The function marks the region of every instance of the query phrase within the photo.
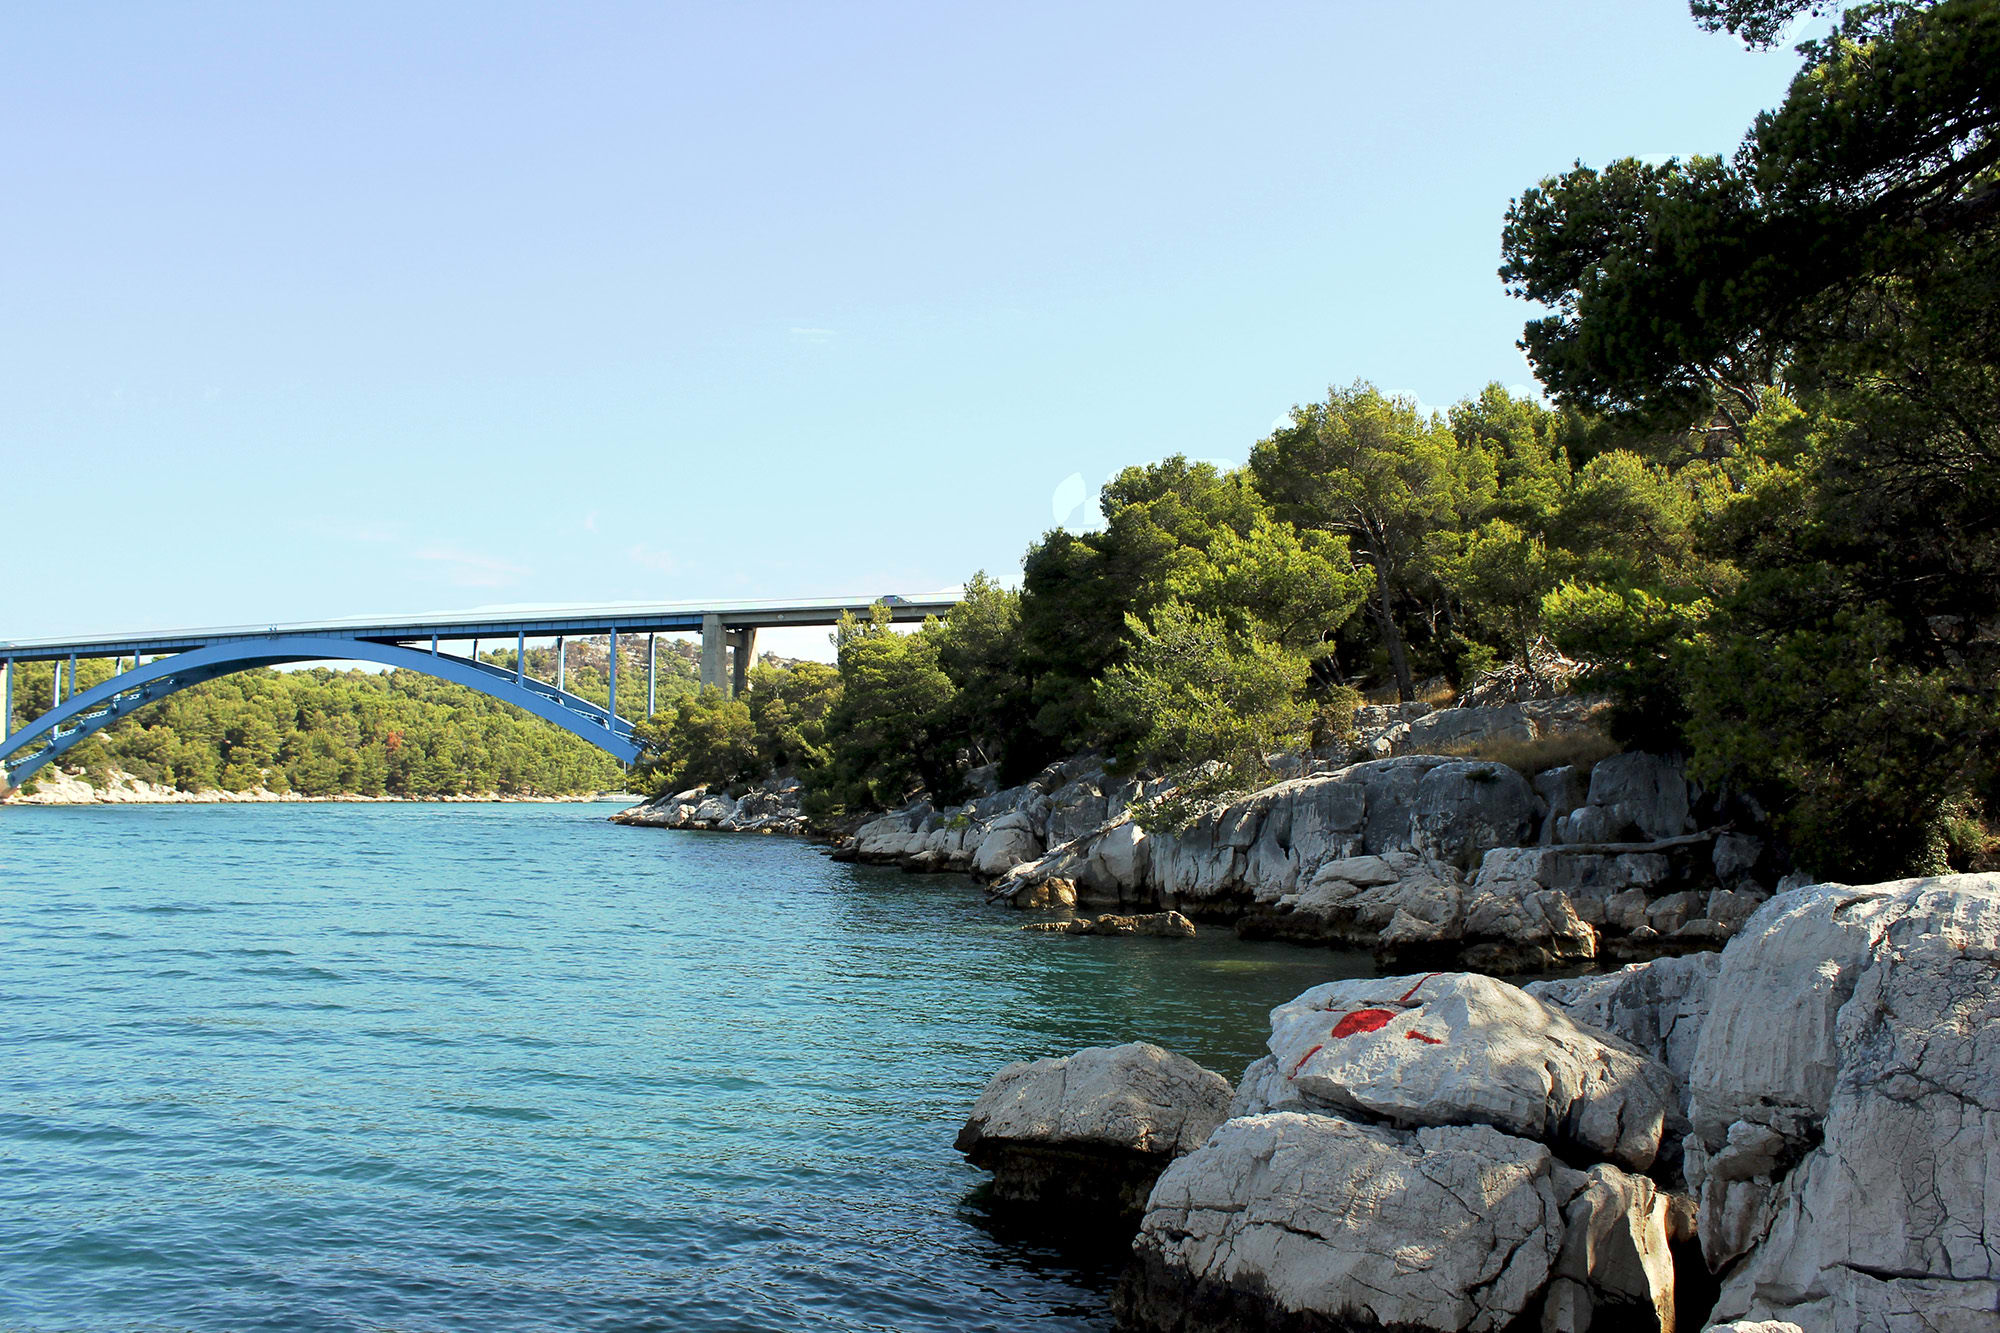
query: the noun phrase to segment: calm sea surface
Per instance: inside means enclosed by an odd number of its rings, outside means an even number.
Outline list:
[[[1365,971],[1366,959],[1209,935],[1195,942],[1050,938],[1021,932],[1019,915],[983,907],[968,880],[844,867],[792,841],[617,828],[603,805],[0,808],[0,1329],[1104,1329],[1111,1268],[989,1223],[951,1140],[987,1077],[1004,1062],[1145,1037],[1234,1077],[1261,1046],[1267,1008],[1318,981]]]

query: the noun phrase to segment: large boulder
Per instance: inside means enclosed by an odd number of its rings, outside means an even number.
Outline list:
[[[1538,1140],[1585,1160],[1609,1161],[1642,1172],[1654,1166],[1670,1123],[1679,1128],[1679,1113],[1673,1076],[1665,1067],[1609,1035],[1589,1030],[1514,986],[1478,974],[1444,973],[1334,982],[1314,988],[1272,1011],[1269,1072],[1289,1086],[1266,1099],[1276,1103],[1295,1096],[1303,1106],[1404,1127],[1483,1124]]]
[[[997,820],[989,826],[978,843],[972,857],[972,867],[978,874],[997,877],[1015,866],[1040,856],[1044,846],[1028,817],[1014,812]]]
[[[1703,952],[1629,965],[1618,972],[1533,982],[1524,987],[1525,992],[1559,1009],[1583,1025],[1611,1033],[1666,1064],[1682,1088],[1684,1107],[1701,1029],[1706,1018],[1721,957],[1717,952]]]
[[[1411,818],[1411,840],[1417,852],[1461,870],[1475,869],[1490,849],[1518,844],[1529,838],[1536,827],[1536,796],[1526,777],[1504,764],[1479,761],[1445,763],[1426,772],[1417,786]]]
[[[922,847],[925,836],[937,823],[934,810],[927,804],[920,803],[880,817],[859,826],[848,845],[857,859],[871,863],[889,863]]]
[[[1533,725],[1517,705],[1510,701],[1496,706],[1456,707],[1434,711],[1388,733],[1387,738],[1396,753],[1465,754],[1483,745],[1502,743],[1524,744],[1536,739]]]
[[[2000,1182],[2000,876],[1971,874],[1863,887],[1817,885],[1779,896],[1759,911],[1724,953],[1695,1058],[1687,1171],[1699,1195],[1702,1246],[1711,1266],[1726,1273],[1715,1317],[1790,1320],[1808,1329],[1957,1331],[2000,1328]]]
[[[1556,841],[1567,843],[1592,843],[1660,840],[1684,834],[1691,828],[1688,786],[1681,762],[1667,757],[1633,751],[1602,760],[1592,769],[1587,804],[1556,822]]]
[[[992,1196],[998,1203],[1077,1211],[1092,1219],[1109,1213],[1136,1220],[1155,1180],[1170,1160],[1200,1145],[1226,1116],[1232,1092],[1227,1080],[1176,1054],[1145,1042],[1090,1049],[1066,1057],[1009,1064],[990,1080],[955,1143],[973,1164],[993,1173]]]
[[[1308,883],[1295,892],[1272,896],[1260,885],[1257,903],[1239,928],[1249,938],[1284,938],[1370,947],[1401,911],[1444,926],[1457,921],[1462,907],[1462,885],[1455,870],[1426,860],[1412,851],[1338,858],[1319,866]]]
[[[694,810],[691,819],[694,824],[713,828],[736,815],[738,803],[725,792],[718,792],[706,796]]]
[[[1107,800],[1101,770],[1077,778],[1052,791],[1048,796],[1047,843],[1052,846],[1063,844],[1094,830],[1105,822],[1107,815]]]
[[[1327,1116],[1282,1112],[1233,1120],[1163,1174],[1148,1204],[1135,1248],[1137,1258],[1118,1294],[1118,1309],[1125,1326],[1168,1333],[1221,1329],[1505,1330],[1533,1317],[1565,1258],[1577,1276],[1583,1322],[1553,1325],[1582,1333],[1594,1304],[1631,1305],[1656,1299],[1648,1279],[1660,1271],[1650,1252],[1634,1256],[1609,1211],[1622,1193],[1563,1166],[1543,1145],[1484,1126],[1443,1126],[1404,1131]],[[1642,1247],[1654,1241],[1644,1218],[1622,1229]],[[1573,1207],[1584,1234],[1566,1248],[1566,1210]]]

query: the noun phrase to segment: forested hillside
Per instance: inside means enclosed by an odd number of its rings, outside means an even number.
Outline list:
[[[2000,6],[1990,0],[1847,5],[1832,36],[1800,46],[1801,67],[1781,107],[1760,116],[1732,157],[1580,166],[1525,190],[1505,217],[1501,279],[1536,309],[1523,334],[1548,403],[1487,387],[1440,416],[1358,382],[1293,408],[1288,423],[1260,441],[1215,441],[1216,453],[1249,447],[1248,466],[1227,472],[1177,457],[1124,471],[1102,489],[1100,530],[1050,533],[1027,551],[1018,593],[978,579],[966,604],[912,636],[862,622],[842,628],[838,671],[760,681],[748,699],[690,698],[657,724],[656,784],[742,781],[775,764],[797,770],[821,814],[893,804],[917,789],[951,801],[973,766],[995,761],[1008,781],[1079,748],[1105,751],[1114,769],[1173,773],[1217,792],[1262,781],[1266,755],[1344,729],[1360,688],[1410,696],[1426,676],[1462,682],[1498,659],[1528,660],[1539,638],[1592,665],[1587,684],[1612,696],[1620,739],[1685,754],[1699,780],[1755,799],[1820,873],[1859,881],[1970,864],[1989,854],[2000,780]],[[1764,45],[1801,13],[1835,7],[1801,0],[1695,0],[1696,21]]]

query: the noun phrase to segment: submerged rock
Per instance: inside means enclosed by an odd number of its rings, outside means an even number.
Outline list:
[[[1010,1064],[997,1073],[978,1100],[955,1145],[973,1164],[993,1173],[992,1198],[997,1202],[1136,1219],[1155,1180],[1172,1159],[1197,1147],[1225,1118],[1231,1096],[1229,1081],[1183,1057],[1147,1043],[1131,1043],[1114,1048],[1088,1048],[1068,1057]]]
[[[1141,936],[1163,938],[1194,938],[1197,934],[1196,925],[1181,913],[1170,911],[1158,913],[1137,915],[1102,914],[1095,918],[1079,917],[1064,921],[1028,923],[1020,927],[1025,931],[1073,935]]]

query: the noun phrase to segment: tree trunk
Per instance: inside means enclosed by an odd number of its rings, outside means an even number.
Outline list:
[[[1376,614],[1397,682],[1399,701],[1406,703],[1414,700],[1414,686],[1402,637],[1391,608],[1391,590],[1386,560],[1378,554],[1375,564],[1377,591]]]

